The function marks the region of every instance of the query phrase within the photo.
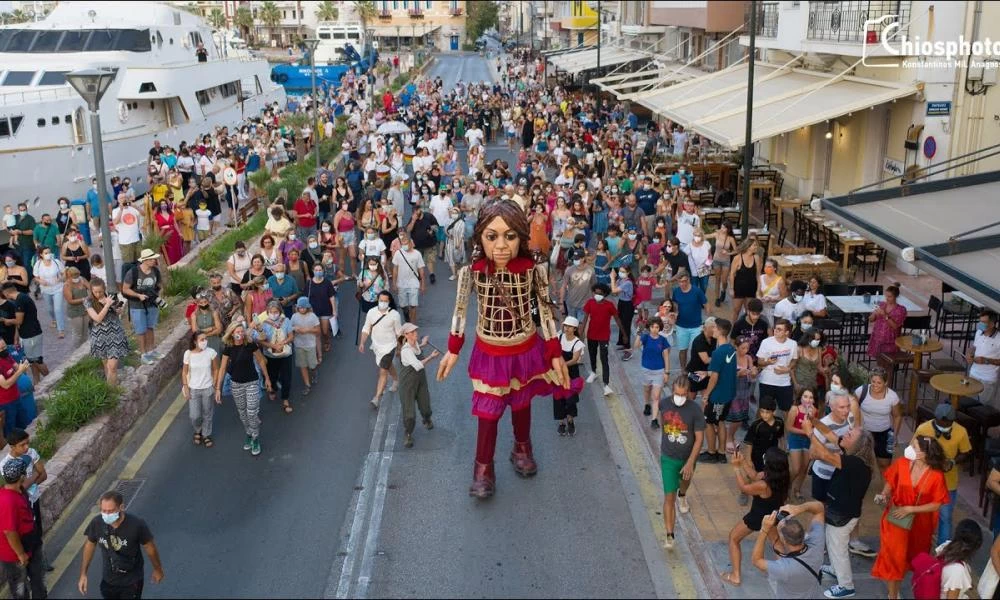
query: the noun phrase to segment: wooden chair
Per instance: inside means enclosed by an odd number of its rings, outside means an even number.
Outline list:
[[[861,272],[862,276],[862,281],[866,281],[867,274],[870,270],[873,277],[873,281],[877,281],[878,274],[880,269],[884,268],[884,264],[886,253],[885,249],[870,241],[863,246],[855,248],[854,261]]]
[[[839,234],[830,229],[826,229],[827,238],[826,242],[826,255],[834,261],[839,263],[842,259],[841,244]]]
[[[722,212],[723,216],[723,219],[727,221],[735,227],[741,222],[741,217],[742,213],[738,210],[726,210]]]
[[[713,192],[709,191],[705,191],[698,194],[697,204],[703,206],[710,206],[714,205],[715,200],[715,196]]]
[[[718,228],[721,224],[723,219],[723,214],[716,212],[711,212],[704,215],[703,223],[714,228]]]

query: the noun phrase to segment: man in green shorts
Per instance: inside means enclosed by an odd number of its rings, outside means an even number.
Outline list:
[[[680,375],[673,382],[671,400],[661,403],[660,420],[662,426],[660,463],[664,492],[663,516],[666,532],[666,537],[662,546],[668,550],[674,547],[674,528],[676,520],[675,501],[681,513],[687,513],[690,509],[685,495],[692,478],[698,455],[701,449],[706,424],[702,408],[694,401],[688,400],[690,384],[686,376]]]

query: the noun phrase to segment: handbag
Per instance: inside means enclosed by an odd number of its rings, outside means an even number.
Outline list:
[[[894,517],[893,518],[891,508],[886,514],[886,520],[897,527],[906,530],[910,530],[912,526],[915,515],[911,513],[901,518]],[[920,506],[920,493],[919,491],[914,506]]]

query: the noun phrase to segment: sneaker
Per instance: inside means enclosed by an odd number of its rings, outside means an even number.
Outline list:
[[[454,275],[452,275],[448,277],[449,281],[454,281],[456,280],[456,276]]]
[[[434,427],[432,420],[429,418],[423,420],[423,424],[426,429],[431,431]]]
[[[827,564],[822,565],[820,570],[820,574],[828,576],[832,578],[836,578],[836,574],[831,565]]]
[[[560,436],[565,436],[566,434],[567,427],[565,423],[560,423],[558,426],[557,431]]]
[[[253,438],[251,445],[250,451],[252,456],[257,456],[261,454],[261,448],[260,443],[258,438]]]
[[[371,406],[376,410],[379,408],[381,398],[379,397],[381,396],[374,396],[370,401]]]
[[[715,307],[721,307],[722,301],[722,299],[721,298],[717,298],[714,303]]]
[[[824,596],[831,599],[850,598],[855,596],[855,589],[843,587],[837,583],[824,592]]]
[[[724,464],[728,463],[726,455],[723,453],[716,453],[715,456],[715,462],[719,464]]]
[[[389,391],[392,392],[396,392],[398,389],[398,380],[393,380],[390,386]]]
[[[597,379],[597,375],[596,372],[592,372],[586,379],[586,383],[592,383]]]
[[[651,405],[649,404],[645,404],[643,411],[643,415],[646,416],[650,416],[651,414]]]
[[[251,449],[253,439],[251,435],[247,435],[244,442],[243,446],[243,450],[246,451]]]
[[[412,434],[408,433],[405,436],[404,443],[404,447],[408,448],[412,447],[414,443]]]
[[[436,277],[434,273],[431,273],[429,276],[430,282],[431,284],[435,284],[436,282]]]
[[[612,389],[609,385],[605,385],[604,388],[604,394],[605,396],[609,396],[613,394],[614,393]]]
[[[151,358],[149,354],[150,353],[140,354],[140,360],[143,364],[148,365],[154,364],[156,362],[155,359]]]
[[[870,558],[873,558],[877,556],[877,552],[865,543],[859,540],[854,540],[849,543],[849,552],[853,554]]]
[[[626,351],[623,353],[622,360],[624,361],[630,361],[633,355],[631,351]]]
[[[574,436],[576,431],[575,422],[570,422],[568,423],[567,428],[567,432],[569,436]]]
[[[690,507],[687,500],[686,496],[678,496],[677,501],[678,509],[681,514],[686,514],[690,511]]]
[[[698,462],[707,464],[715,462],[715,454],[710,452],[705,451],[699,454],[698,458]]]
[[[663,543],[663,548],[667,550],[673,550],[675,542],[675,537],[673,533],[667,533],[665,539]]]
[[[149,356],[153,359],[158,361],[164,359],[164,355],[155,350],[148,352]]]

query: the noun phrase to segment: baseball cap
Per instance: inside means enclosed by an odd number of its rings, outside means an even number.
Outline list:
[[[296,302],[297,308],[311,308],[311,304],[309,298],[304,296],[298,298]]]
[[[401,328],[401,333],[405,334],[417,331],[418,326],[410,322],[406,322]]]
[[[11,459],[4,464],[2,470],[2,475],[6,483],[11,484],[16,482],[26,475],[27,468],[25,462],[19,459]]]
[[[579,323],[578,319],[572,316],[567,316],[564,320],[562,324],[566,326],[579,327]]]

